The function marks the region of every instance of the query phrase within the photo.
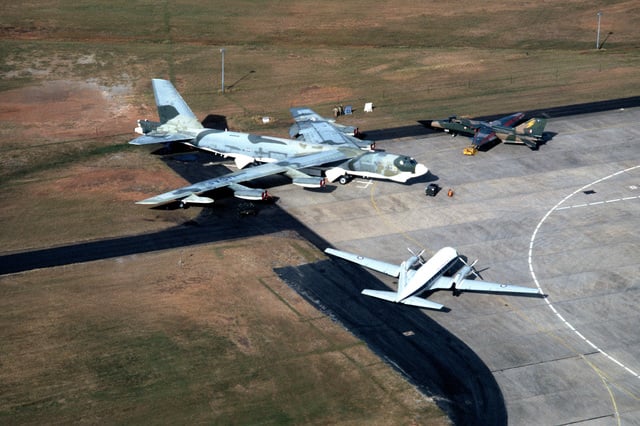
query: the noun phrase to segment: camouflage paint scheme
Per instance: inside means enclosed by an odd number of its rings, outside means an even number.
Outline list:
[[[203,194],[228,186],[236,197],[249,200],[260,200],[269,197],[265,190],[246,187],[240,183],[275,174],[283,174],[291,178],[293,184],[308,188],[317,188],[325,186],[326,178],[307,175],[300,169],[325,166],[324,174],[331,182],[338,180],[344,185],[353,175],[402,182],[428,173],[427,167],[406,156],[366,150],[359,144],[348,138],[332,137],[317,141],[303,141],[204,128],[172,84],[168,80],[154,79],[152,81],[160,122],[140,120],[135,131],[143,135],[129,142],[134,145],[141,145],[176,142],[227,157],[232,157],[241,170],[181,188],[137,202],[141,204],[154,206],[177,202],[183,207],[193,204],[209,204],[215,200]],[[263,164],[243,170],[245,166],[258,162]],[[334,128],[334,132],[342,134],[340,130]],[[331,135],[330,127],[325,134]]]
[[[520,144],[526,145],[532,149],[537,149],[540,142],[544,141],[544,129],[546,125],[546,119],[540,118],[532,118],[526,122],[514,127],[515,124],[521,121],[524,117],[524,113],[520,112],[489,122],[467,119],[454,116],[441,120],[431,120],[428,124],[429,127],[441,129],[453,135],[462,134],[472,135],[472,144],[477,148],[490,142],[497,139],[505,143]]]

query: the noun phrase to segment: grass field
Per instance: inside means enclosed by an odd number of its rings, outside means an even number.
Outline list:
[[[328,116],[336,103],[355,106],[355,114],[340,120],[369,130],[408,125],[422,119],[459,115],[476,116],[640,95],[639,6],[636,1],[567,2],[420,2],[401,0],[385,2],[237,1],[232,2],[36,0],[25,3],[4,3],[0,27],[0,241],[4,252],[159,230],[194,218],[198,211],[158,212],[137,206],[132,202],[185,183],[149,152],[126,145],[137,118],[157,118],[149,79],[170,78],[197,115],[224,114],[233,129],[285,136],[290,122],[288,107],[307,105]],[[130,422],[285,423],[445,423],[430,403],[344,331],[311,309],[272,275],[273,266],[314,260],[299,253],[302,242],[287,237],[228,246],[218,245],[35,271],[1,278],[0,420],[4,423]],[[602,10],[602,49],[596,50],[596,11]],[[249,250],[271,252],[277,245],[284,254],[275,260]],[[225,90],[221,92],[221,48],[225,48]],[[362,104],[369,101],[377,105],[373,113],[362,114]],[[257,268],[236,277],[249,263]],[[260,122],[264,115],[274,118],[267,126]],[[188,255],[190,260],[180,267],[176,261]]]

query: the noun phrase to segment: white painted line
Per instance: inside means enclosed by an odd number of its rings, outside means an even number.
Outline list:
[[[572,208],[605,204],[605,201],[598,202],[565,207],[561,207],[562,204],[578,193],[588,188],[606,180],[632,170],[640,168],[640,164],[617,172],[597,180],[578,189],[564,198],[549,210],[543,217],[537,225],[530,239],[528,260],[530,273],[537,287],[541,293],[545,293],[542,288],[536,276],[533,266],[533,249],[536,237],[540,229],[545,221],[554,211]],[[548,298],[543,299],[547,305],[559,319],[563,323],[581,339],[595,350],[616,364],[635,377],[640,379],[640,374],[626,366],[600,348],[588,339],[581,333],[558,312]],[[632,199],[640,197],[629,197],[623,200]],[[611,202],[621,200],[612,200]]]
[[[631,197],[628,197],[608,200],[583,204],[579,204],[575,205],[560,207],[555,208],[556,211],[566,210],[575,208],[579,208],[598,205],[623,201],[627,201],[631,200],[640,199],[640,196],[635,196]]]
[[[357,187],[360,189],[366,189],[374,182],[371,180],[365,181],[359,180],[354,181],[359,184],[361,184]]]

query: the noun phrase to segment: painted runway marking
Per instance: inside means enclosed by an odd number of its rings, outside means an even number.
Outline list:
[[[371,185],[373,184],[373,181],[371,180],[366,181],[360,180],[356,180],[355,182],[359,184],[357,187],[357,188],[362,189],[366,189]]]
[[[579,204],[570,206],[560,207],[555,208],[556,211],[571,209],[585,207],[612,203],[624,201],[635,200],[637,199],[640,200],[640,196],[633,196],[631,197],[627,197],[608,200],[596,202]]]
[[[554,211],[605,204],[611,202],[625,201],[635,199],[639,199],[640,197],[628,197],[620,199],[575,205],[573,206],[559,207],[572,197],[582,191],[597,184],[624,173],[640,168],[640,164],[617,172],[593,182],[580,188],[567,196],[559,202],[547,212],[537,225],[532,235],[530,240],[528,260],[530,273],[536,285],[541,293],[545,293],[542,288],[538,280],[533,267],[533,248],[538,232],[546,220]],[[586,337],[580,332],[556,310],[555,306],[550,302],[549,298],[544,298],[545,302],[548,306],[566,327],[567,327],[592,348],[623,369],[634,376],[640,379],[640,374],[625,365],[607,353]]]

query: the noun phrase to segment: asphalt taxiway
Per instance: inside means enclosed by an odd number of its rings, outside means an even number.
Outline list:
[[[328,259],[313,265],[279,270],[278,274],[312,303],[367,342],[383,358],[429,395],[433,395],[458,424],[640,424],[640,338],[638,306],[640,299],[640,142],[640,108],[626,108],[550,119],[547,130],[552,138],[536,152],[522,146],[500,144],[471,158],[461,154],[467,139],[426,132],[377,142],[377,148],[412,155],[431,169],[431,174],[403,185],[388,182],[356,180],[345,186],[333,185],[322,191],[305,190],[286,184],[270,190],[281,199],[276,205],[263,206],[257,218],[239,218],[225,210],[205,209],[197,220],[162,232],[3,255],[0,259],[0,274],[294,229],[321,249],[331,246],[398,263],[408,256],[407,247],[431,254],[444,245],[453,246],[470,259],[480,258],[477,265],[485,279],[539,287],[550,297],[538,299],[494,295],[437,293],[429,297],[451,309],[447,312],[421,311],[360,296],[360,289],[396,285],[393,281],[337,259]],[[169,163],[192,182],[209,176],[211,168],[194,167],[194,163],[175,161]],[[424,186],[435,180],[444,190],[435,197],[424,197]],[[284,184],[277,177],[266,183]],[[450,187],[454,197],[445,196]]]
[[[640,291],[640,108],[622,109],[550,119],[546,130],[551,137],[537,152],[522,146],[499,144],[472,157],[461,155],[469,139],[433,133],[377,142],[377,147],[392,152],[409,153],[432,169],[432,176],[405,185],[359,180],[321,195],[291,187],[277,188],[281,206],[326,241],[337,248],[397,263],[410,256],[406,249],[425,250],[427,255],[448,244],[470,259],[480,259],[477,265],[485,279],[541,288],[550,297],[539,299],[466,293],[456,299],[450,292],[435,293],[429,298],[452,309],[448,312],[421,311],[426,324],[437,322],[475,352],[493,374],[504,398],[508,423],[516,425],[543,424],[640,424]],[[390,323],[407,308],[387,303],[385,317]],[[424,186],[434,180],[444,189],[435,197],[424,197]],[[422,329],[403,336],[401,327],[395,331],[398,339],[418,339]],[[354,278],[360,288],[366,286],[370,275],[362,273],[361,279]],[[327,292],[323,305],[340,306]],[[374,276],[391,287],[396,284],[386,277]],[[446,195],[447,189],[453,190],[453,198]]]

